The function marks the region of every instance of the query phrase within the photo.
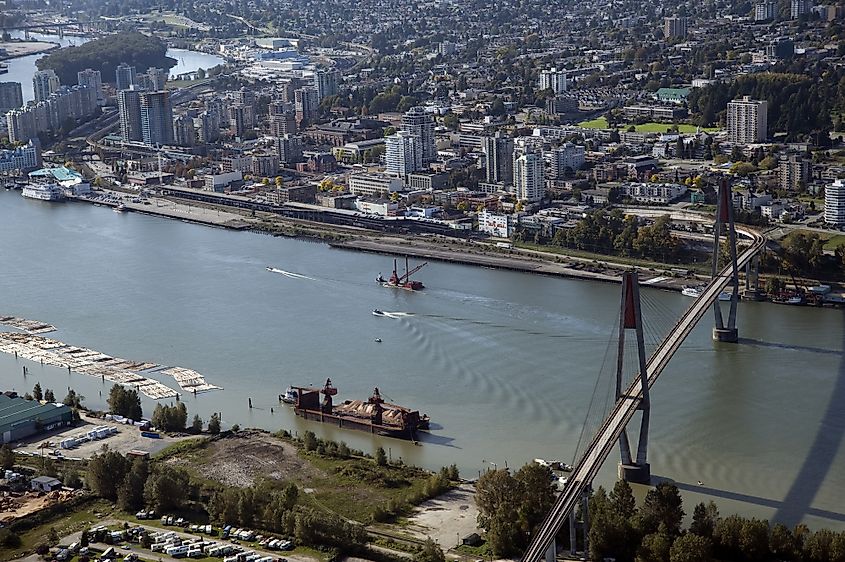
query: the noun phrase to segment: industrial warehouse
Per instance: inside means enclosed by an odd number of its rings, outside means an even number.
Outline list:
[[[61,404],[47,403],[43,404],[36,400],[30,400],[6,394],[0,394],[0,443],[8,443],[17,441],[45,431],[50,431],[57,428],[71,425],[73,420],[72,411],[69,407]]]

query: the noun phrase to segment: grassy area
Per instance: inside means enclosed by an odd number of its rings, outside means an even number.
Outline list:
[[[673,125],[669,123],[663,123],[650,122],[639,125],[634,125],[637,133],[664,133],[671,129]],[[581,122],[577,125],[583,128],[594,129],[605,129],[609,128],[607,119],[603,116],[595,119]],[[694,133],[699,129],[695,125],[685,124],[678,124],[678,131],[681,133]],[[707,132],[711,132],[719,130],[718,128],[703,128],[701,130]],[[625,124],[618,127],[623,130],[627,129],[631,125]]]
[[[89,503],[72,513],[63,513],[57,514],[39,525],[20,534],[21,546],[14,549],[6,549],[0,548],[0,559],[9,560],[33,552],[36,546],[44,542],[51,529],[55,530],[56,534],[61,537],[77,532],[89,527],[103,518],[103,514],[111,512],[112,507],[109,502],[102,500],[97,500]]]
[[[836,232],[822,232],[799,229],[792,230],[787,237],[795,236],[801,234],[806,236],[811,235],[818,235],[821,239],[825,241],[824,246],[824,250],[834,251],[839,246],[845,244],[845,234],[840,234]]]
[[[514,247],[527,249],[566,256],[589,259],[615,264],[628,265],[659,270],[663,271],[673,268],[680,268],[692,270],[698,273],[707,274],[710,268],[709,262],[705,261],[694,263],[688,263],[666,264],[637,258],[603,255],[559,246],[549,245],[540,245],[527,242],[515,242]]]
[[[845,235],[841,234],[834,234],[825,242],[824,249],[833,251],[839,246],[845,244]]]

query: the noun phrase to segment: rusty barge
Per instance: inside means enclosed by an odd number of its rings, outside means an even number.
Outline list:
[[[374,388],[373,395],[367,400],[346,400],[339,404],[334,404],[334,398],[337,394],[337,389],[332,386],[331,380],[327,379],[325,386],[321,389],[308,387],[291,387],[295,413],[303,418],[333,424],[339,427],[359,430],[386,436],[412,440],[416,440],[417,431],[429,429],[429,418],[426,414],[421,415],[419,411],[386,402],[381,396],[378,387]]]

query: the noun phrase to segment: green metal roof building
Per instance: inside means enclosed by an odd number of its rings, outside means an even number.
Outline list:
[[[49,403],[43,404],[35,400],[28,400],[19,397],[13,398],[0,393],[0,443],[8,443],[17,441],[44,431],[50,431],[59,427],[72,425],[73,419],[72,410],[66,405]]]

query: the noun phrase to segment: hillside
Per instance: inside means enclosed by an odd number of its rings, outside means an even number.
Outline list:
[[[101,71],[103,82],[113,82],[115,78],[115,69],[118,64],[125,62],[136,67],[139,73],[150,67],[170,69],[176,64],[176,60],[166,56],[167,46],[161,39],[136,32],[125,32],[107,36],[76,46],[59,49],[36,61],[39,70],[53,69],[63,85],[77,84],[77,72],[89,68]]]

